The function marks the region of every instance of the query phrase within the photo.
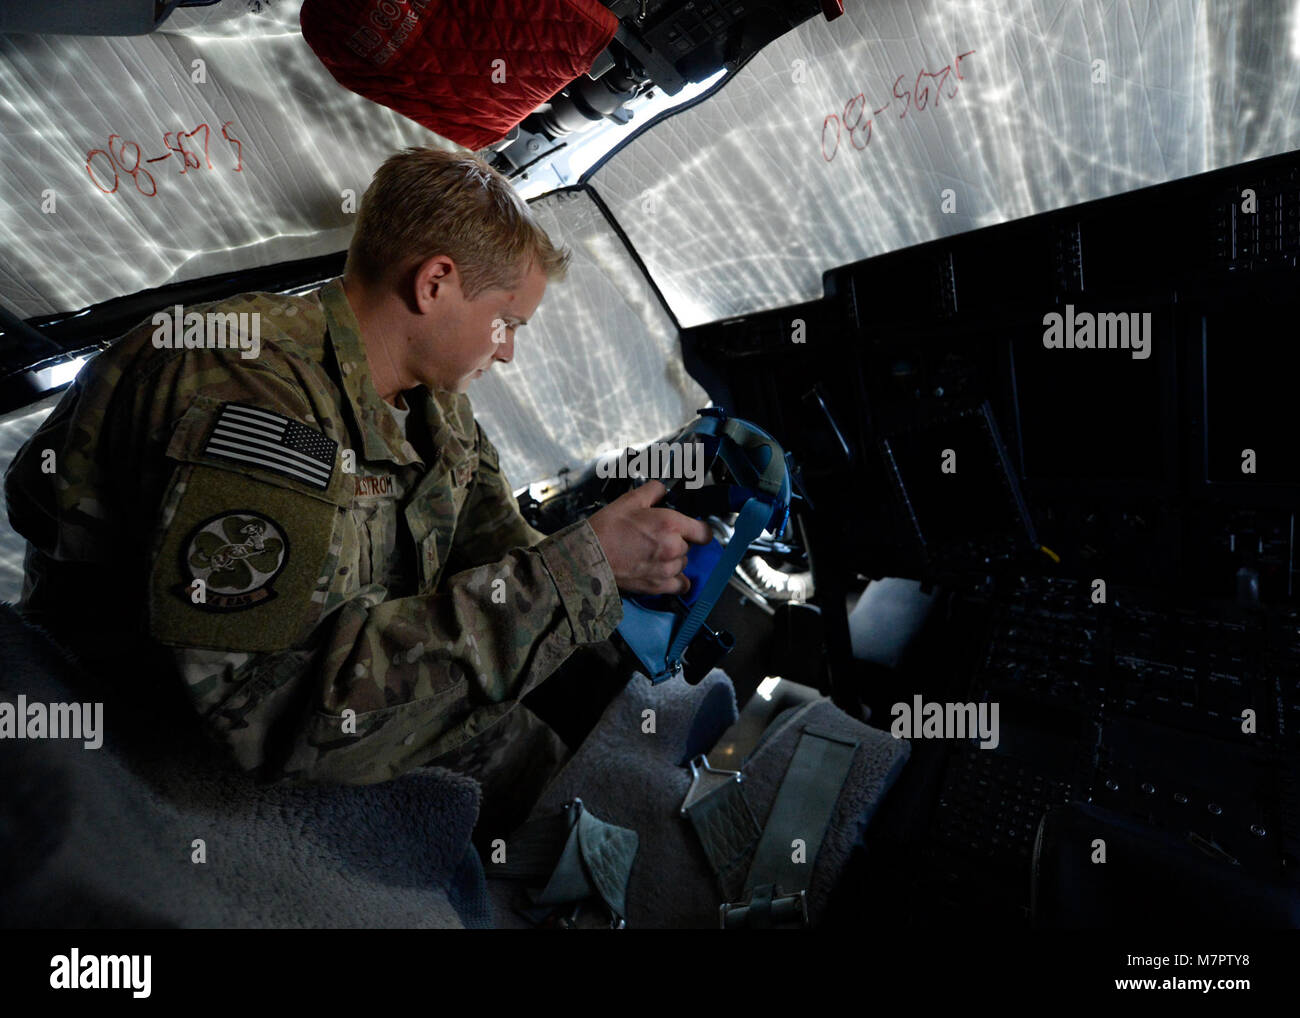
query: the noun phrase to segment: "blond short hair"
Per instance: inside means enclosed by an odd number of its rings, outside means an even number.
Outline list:
[[[374,283],[385,279],[396,269],[440,254],[455,261],[465,296],[472,300],[485,290],[516,287],[533,264],[540,266],[551,280],[563,280],[571,254],[555,246],[507,179],[474,154],[429,148],[410,148],[387,159],[376,172],[363,197],[344,272]]]

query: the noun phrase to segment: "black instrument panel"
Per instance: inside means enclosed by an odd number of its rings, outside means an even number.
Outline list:
[[[1295,515],[1300,505],[1300,433],[1295,426],[1294,327],[1300,316],[1300,153],[1292,153],[954,237],[829,270],[822,301],[687,330],[682,346],[700,382],[813,465],[813,494],[833,503],[834,548],[810,548],[813,564],[864,579],[906,575],[941,587],[950,597],[949,615],[979,619],[980,649],[942,674],[915,674],[918,689],[935,697],[1000,703],[1004,736],[996,751],[948,744],[923,787],[913,787],[928,819],[900,859],[940,899],[967,908],[1001,887],[1010,914],[1028,914],[1032,833],[1047,809],[1076,800],[1169,835],[1197,858],[1294,889],[1300,879],[1300,591],[1296,587]],[[840,452],[806,398],[817,387],[847,449]],[[1247,187],[1265,197],[1255,218],[1242,212],[1237,196]],[[810,325],[806,344],[789,342],[795,313]]]

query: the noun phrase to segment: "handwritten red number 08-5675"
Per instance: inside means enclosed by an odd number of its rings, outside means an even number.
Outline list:
[[[859,151],[865,150],[872,140],[873,119],[893,104],[894,100],[902,100],[903,106],[898,119],[905,118],[910,108],[917,111],[937,106],[942,98],[954,99],[958,90],[957,80],[964,80],[960,67],[961,60],[973,54],[975,49],[957,55],[954,61],[935,72],[919,70],[911,89],[898,90],[906,75],[901,74],[894,80],[891,101],[872,111],[872,116],[863,121],[866,109],[864,93],[860,93],[849,100],[840,114],[832,113],[824,117],[821,132],[821,153],[826,162],[832,161],[838,152],[843,132],[847,130],[850,144]],[[951,85],[951,90],[943,89],[946,82]],[[933,79],[933,92],[930,83],[927,79]],[[859,131],[865,131],[864,135],[858,136]]]
[[[140,194],[152,198],[158,194],[157,181],[143,163],[151,164],[179,156],[179,171],[182,176],[190,169],[201,169],[205,163],[208,170],[215,169],[209,153],[209,144],[212,131],[208,124],[204,123],[189,131],[168,131],[163,136],[164,154],[143,160],[140,146],[132,141],[125,141],[117,134],[110,135],[107,149],[92,149],[86,155],[86,170],[93,184],[104,194],[114,194],[119,190],[121,175],[130,176]],[[226,121],[221,126],[221,136],[232,146],[236,159],[233,172],[242,172],[242,140],[228,133],[233,121]],[[194,140],[202,134],[202,163],[198,153],[186,147],[184,139]],[[111,173],[111,187],[104,184]],[[148,181],[148,189],[143,185],[142,180]]]

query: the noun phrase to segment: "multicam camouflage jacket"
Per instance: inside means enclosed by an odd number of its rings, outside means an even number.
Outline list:
[[[267,776],[361,783],[383,780],[449,753],[497,722],[579,645],[606,640],[622,618],[613,573],[588,522],[580,521],[547,538],[527,525],[465,395],[410,390],[406,435],[371,380],[359,328],[338,279],[303,297],[253,293],[185,311],[260,314],[260,342],[251,349],[170,349],[152,322],[143,324],[92,360],[11,466],[5,479],[11,522],[29,541],[22,611],[67,640],[94,669],[121,672],[122,661],[165,658],[193,705],[242,766]]]

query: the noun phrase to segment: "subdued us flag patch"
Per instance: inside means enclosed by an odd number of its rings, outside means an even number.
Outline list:
[[[249,464],[285,475],[322,490],[327,488],[333,471],[338,445],[321,432],[273,411],[236,403],[225,403],[204,448],[205,454]]]

